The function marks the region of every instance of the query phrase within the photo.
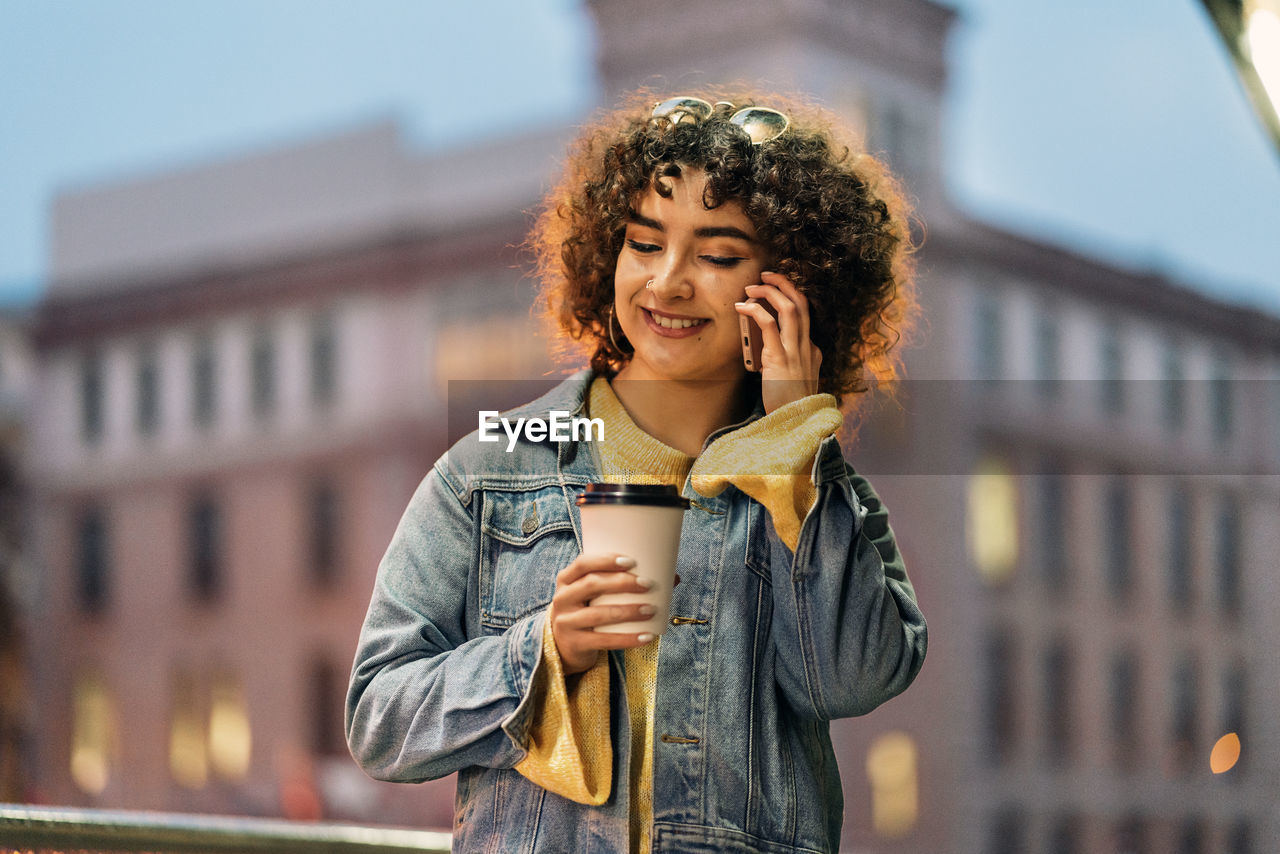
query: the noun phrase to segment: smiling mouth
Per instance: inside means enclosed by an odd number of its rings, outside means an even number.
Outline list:
[[[708,321],[705,319],[696,319],[664,316],[649,309],[642,309],[656,324],[664,328],[676,330],[692,328],[703,325]]]

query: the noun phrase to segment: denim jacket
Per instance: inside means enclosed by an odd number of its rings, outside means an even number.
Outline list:
[[[926,627],[879,499],[868,483],[846,466],[834,436],[822,442],[812,469],[819,498],[805,519],[794,555],[778,538],[763,507],[732,486],[711,499],[683,487],[694,503],[683,522],[672,623],[662,639],[655,704],[652,850],[656,852],[834,852],[838,849],[844,801],[827,721],[867,713],[911,684],[925,657]],[[613,793],[603,806],[580,805],[540,788],[517,773],[534,709],[544,621],[558,572],[581,551],[577,495],[600,474],[588,441],[540,442],[480,444],[473,433],[440,458],[413,496],[380,567],[357,651],[347,700],[346,729],[351,752],[369,775],[409,783],[459,772],[453,848],[467,852],[625,852],[628,847],[629,729],[622,654],[610,653]],[[548,417],[551,410],[581,414],[592,376],[583,371],[507,417]]]

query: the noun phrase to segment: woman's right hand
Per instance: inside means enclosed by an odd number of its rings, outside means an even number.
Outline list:
[[[605,593],[644,593],[647,589],[641,579],[627,571],[635,566],[634,559],[613,554],[599,555],[582,554],[557,574],[556,588],[548,614],[556,646],[566,675],[584,672],[596,663],[599,651],[637,647],[653,641],[651,633],[615,633],[594,631],[595,627],[617,623],[644,620],[652,616],[653,608],[648,605],[588,605],[591,600]]]

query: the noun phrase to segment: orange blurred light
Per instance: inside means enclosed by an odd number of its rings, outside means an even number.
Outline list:
[[[1224,773],[1234,767],[1239,759],[1241,751],[1241,743],[1237,733],[1228,733],[1220,738],[1213,747],[1210,758],[1210,766],[1213,773],[1218,774]]]

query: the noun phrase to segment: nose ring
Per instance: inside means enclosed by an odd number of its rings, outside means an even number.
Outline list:
[[[649,290],[653,290],[654,281],[655,280],[651,279],[646,282],[645,288]]]

